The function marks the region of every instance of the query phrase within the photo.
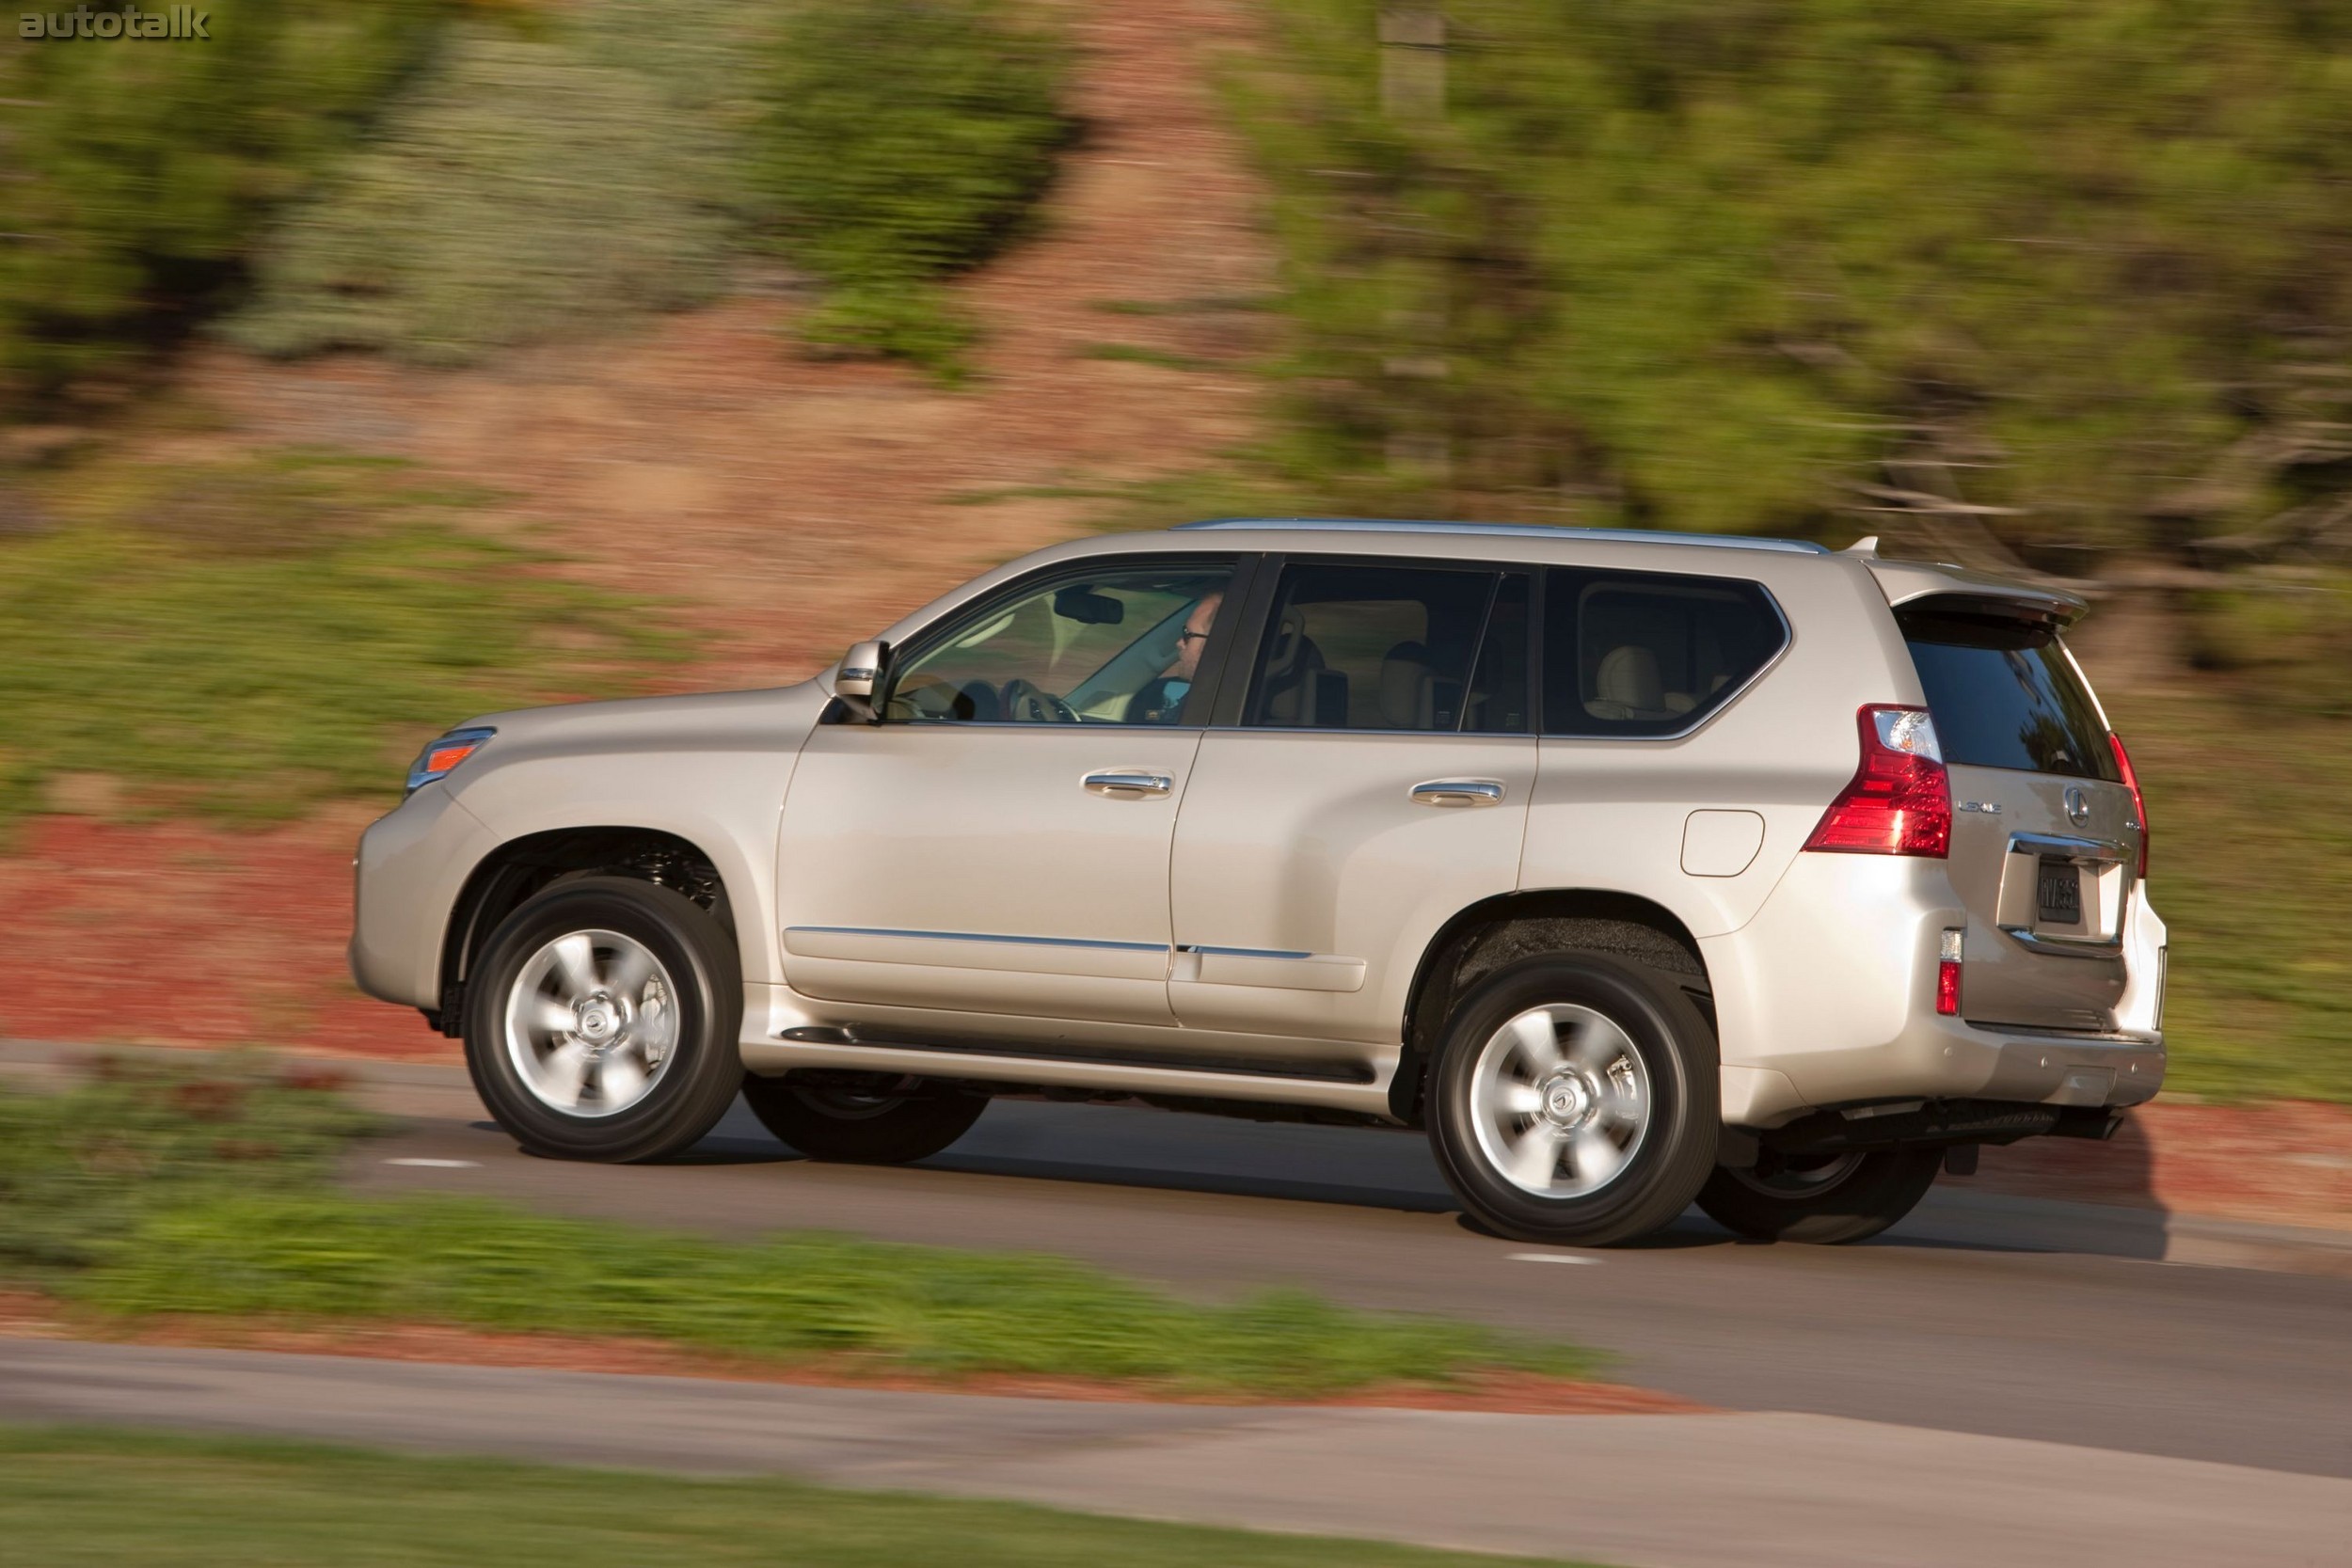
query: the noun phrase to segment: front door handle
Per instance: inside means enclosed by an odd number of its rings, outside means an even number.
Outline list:
[[[1422,783],[1412,786],[1408,796],[1414,803],[1440,807],[1482,806],[1499,804],[1504,799],[1505,787],[1499,780],[1439,780]]]
[[[1083,780],[1083,786],[1089,791],[1113,799],[1137,799],[1164,797],[1171,793],[1173,781],[1168,775],[1137,768],[1109,768],[1088,773]]]

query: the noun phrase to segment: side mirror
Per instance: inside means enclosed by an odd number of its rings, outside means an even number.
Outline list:
[[[834,687],[835,696],[863,722],[873,723],[881,721],[873,699],[886,685],[889,645],[879,640],[866,640],[851,645],[835,673]]]

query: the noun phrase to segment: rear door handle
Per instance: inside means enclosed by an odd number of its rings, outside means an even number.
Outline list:
[[[1173,781],[1169,775],[1136,768],[1109,768],[1088,773],[1084,778],[1083,786],[1089,791],[1114,799],[1136,799],[1164,797],[1171,792]]]
[[[1504,799],[1505,787],[1499,780],[1440,780],[1422,783],[1412,786],[1408,796],[1414,803],[1442,807],[1481,806],[1498,804]]]

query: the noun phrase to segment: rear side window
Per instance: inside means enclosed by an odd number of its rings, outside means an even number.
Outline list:
[[[1734,579],[1554,569],[1545,578],[1545,733],[1565,736],[1652,737],[1682,734],[1727,701],[1780,652],[1788,639],[1786,625],[1761,585]]]
[[[1285,569],[1253,673],[1247,722],[1254,727],[1425,732],[1525,727],[1525,576],[1492,570],[1294,563]]]
[[[2117,782],[2120,778],[2097,707],[2055,632],[2045,626],[1922,610],[1905,610],[1897,615],[1925,691],[1944,759],[1950,764],[2013,769]]]

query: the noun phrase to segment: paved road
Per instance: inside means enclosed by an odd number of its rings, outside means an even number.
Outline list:
[[[2073,1568],[2083,1562],[2132,1562],[2137,1568],[2280,1568],[2337,1561],[2352,1528],[2352,1481],[1800,1415],[1534,1417],[1385,1410],[1213,1409],[811,1388],[262,1354],[0,1340],[0,1418],[104,1421],[332,1438],[383,1446],[693,1471],[785,1470],[839,1484],[1017,1498],[1108,1513],[1677,1568]]]
[[[1478,1233],[1462,1223],[1417,1137],[1370,1131],[1266,1126],[1140,1110],[999,1101],[958,1148],[918,1168],[819,1166],[789,1156],[739,1109],[688,1164],[601,1168],[522,1157],[451,1081],[411,1069],[403,1108],[423,1114],[405,1135],[357,1155],[353,1176],[367,1186],[498,1195],[558,1211],[738,1233],[809,1226],[918,1242],[1067,1253],[1204,1294],[1295,1283],[1360,1306],[1459,1313],[1510,1327],[1560,1334],[1623,1353],[1622,1377],[1731,1410],[1801,1412],[2335,1477],[2352,1477],[2352,1279],[2161,1261],[2182,1250],[2159,1214],[1980,1196],[1947,1181],[1913,1220],[1872,1245],[1835,1249],[1740,1245],[1694,1216],[1648,1247],[1529,1259],[1530,1249]]]

